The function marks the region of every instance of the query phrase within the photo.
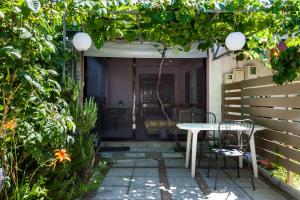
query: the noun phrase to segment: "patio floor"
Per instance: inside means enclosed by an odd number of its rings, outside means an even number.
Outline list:
[[[112,159],[113,163],[111,169],[109,170],[100,187],[96,192],[90,195],[87,199],[96,200],[147,199],[164,199],[162,200],[175,199],[181,200],[190,199],[208,199],[215,200],[252,199],[263,200],[271,199],[273,200],[294,199],[285,193],[279,190],[272,185],[262,180],[262,177],[255,180],[256,191],[253,191],[247,170],[241,169],[241,177],[237,178],[236,169],[230,169],[230,164],[233,168],[233,162],[227,161],[227,168],[220,172],[217,186],[217,190],[213,190],[214,179],[216,170],[212,168],[210,178],[206,177],[208,159],[201,159],[201,166],[197,169],[196,178],[191,178],[190,169],[183,168],[185,162],[183,153],[171,151],[165,152],[139,152],[137,148],[135,151],[123,152],[103,153],[103,155]]]

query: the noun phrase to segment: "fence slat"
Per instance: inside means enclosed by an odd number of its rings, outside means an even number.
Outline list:
[[[241,100],[241,104],[245,105],[256,106],[277,107],[287,107],[296,108],[300,108],[300,96],[296,96],[298,97],[283,97],[265,98],[244,98]],[[300,91],[299,92],[300,94]]]
[[[300,90],[300,83],[297,83],[293,84],[288,84],[280,86],[274,85],[276,86],[261,87],[257,88],[243,89],[241,95],[244,96],[260,96],[277,95],[294,94],[298,94]]]
[[[281,155],[285,157],[288,157],[294,160],[300,160],[300,151],[297,150],[292,148],[288,148],[286,145],[280,144],[277,142],[272,141],[257,137],[256,136],[255,141],[256,146]]]
[[[242,109],[242,113],[247,114],[249,114],[255,116],[260,116],[273,118],[284,119],[289,120],[300,121],[300,111],[298,110],[287,110],[270,108],[266,108],[262,107],[258,108],[259,107],[243,107]]]
[[[272,76],[264,76],[266,77],[262,77],[255,79],[253,79],[242,81],[241,86],[242,88],[251,87],[257,86],[268,85],[274,85],[274,82],[272,80]]]
[[[241,113],[241,107],[224,107],[224,112],[232,112]]]
[[[300,137],[298,136],[285,133],[283,133],[279,131],[277,131],[266,129],[267,130],[257,131],[259,132],[255,133],[255,137],[259,137],[264,138],[271,140],[275,140],[283,143],[287,145],[291,145],[296,148],[300,148]]]
[[[241,87],[241,82],[235,82],[237,83],[225,84],[224,85],[224,89],[227,90],[231,90],[240,89]]]
[[[241,97],[241,92],[240,91],[238,92],[233,92],[225,93],[224,95],[225,99],[227,97]]]
[[[241,99],[225,99],[224,102],[225,105],[240,105],[241,103]]]
[[[256,124],[260,125],[273,130],[290,132],[296,135],[300,135],[299,129],[300,131],[300,125],[299,123],[295,123],[278,120],[275,120],[266,118],[251,116],[247,116],[244,118],[249,118],[253,120]]]
[[[241,116],[240,115],[236,115],[224,114],[224,120],[237,120],[241,119]]]

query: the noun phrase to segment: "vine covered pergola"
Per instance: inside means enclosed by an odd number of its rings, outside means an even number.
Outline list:
[[[214,44],[225,46],[225,38],[229,33],[237,31],[241,32],[247,37],[247,43],[243,50],[235,53],[238,54],[237,59],[257,59],[261,60],[270,66],[269,52],[275,49],[281,40],[281,36],[288,35],[286,43],[289,47],[299,46],[299,17],[300,3],[296,0],[280,0],[270,1],[254,0],[232,1],[175,0],[143,1],[91,1],[75,1],[67,6],[67,20],[68,30],[84,30],[90,34],[94,43],[97,48],[101,48],[105,41],[112,41],[118,39],[124,39],[129,42],[138,41],[152,41],[161,44],[166,47],[176,47],[181,50],[188,51],[192,43],[197,42],[199,49],[206,50],[213,47]],[[274,64],[275,73],[279,76],[273,80],[280,84],[293,79],[289,75],[282,73],[284,66],[279,66]]]

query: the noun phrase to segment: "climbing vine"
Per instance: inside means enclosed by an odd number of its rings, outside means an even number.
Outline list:
[[[179,48],[179,50],[188,51],[191,47],[191,43],[198,43],[198,48],[204,50],[211,48],[215,44],[225,46],[224,42],[226,37],[230,32],[237,31],[243,32],[247,38],[247,42],[243,50],[237,53],[237,59],[258,59],[263,61],[266,65],[276,70],[278,76],[286,79],[286,74],[282,74],[273,67],[270,62],[270,57],[268,53],[277,46],[280,41],[281,36],[288,35],[288,42],[289,46],[298,48],[300,44],[300,32],[299,28],[300,10],[300,2],[297,0],[276,0],[268,1],[250,0],[228,1],[222,0],[218,1],[164,0],[141,1],[113,0],[109,1],[87,0],[76,0],[68,2],[67,7],[68,12],[67,17],[69,28],[71,30],[84,30],[90,34],[96,47],[101,48],[105,41],[112,41],[120,39],[124,39],[129,42],[138,41],[152,41],[167,47]],[[295,68],[300,69],[299,65]]]

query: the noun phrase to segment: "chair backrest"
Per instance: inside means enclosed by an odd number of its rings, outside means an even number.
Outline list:
[[[222,146],[230,145],[231,146],[236,146],[236,148],[240,148],[244,149],[248,148],[250,140],[253,134],[255,125],[253,121],[249,119],[243,119],[245,120],[241,120],[225,121],[220,123],[219,126],[218,130],[219,134],[219,140],[220,148],[222,148]],[[242,141],[242,147],[238,142],[238,135],[239,131],[241,133],[240,136],[240,141]]]
[[[211,112],[207,112],[193,111],[192,114],[192,122],[195,123],[216,123],[216,118],[215,114]]]
[[[179,113],[179,123],[192,123],[192,113],[191,109],[183,109],[185,110],[180,110]]]

